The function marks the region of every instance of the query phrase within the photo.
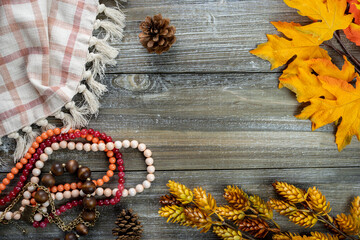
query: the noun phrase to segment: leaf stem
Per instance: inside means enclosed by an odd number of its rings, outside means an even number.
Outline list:
[[[350,53],[350,52],[345,46],[341,40],[339,35],[338,32],[335,32],[334,34],[335,38],[339,44],[340,46],[348,57],[350,58],[355,65],[355,68],[358,73],[360,73],[359,66],[360,68],[360,61]]]

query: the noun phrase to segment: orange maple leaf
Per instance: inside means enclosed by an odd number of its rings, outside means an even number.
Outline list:
[[[348,0],[349,6],[350,4],[349,11],[349,12],[353,14],[354,18],[354,22],[350,24],[348,28],[344,29],[344,32],[346,36],[349,40],[353,42],[358,46],[360,46],[360,2],[357,0]]]

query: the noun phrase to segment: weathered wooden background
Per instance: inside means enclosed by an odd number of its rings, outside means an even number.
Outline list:
[[[117,213],[123,208],[133,208],[139,215],[144,227],[143,239],[217,239],[212,233],[201,234],[196,230],[168,223],[157,215],[159,196],[167,192],[166,183],[170,179],[183,183],[190,187],[201,185],[214,194],[219,203],[223,202],[221,195],[224,187],[229,184],[239,185],[249,193],[258,194],[266,199],[275,195],[270,184],[276,180],[289,182],[305,188],[316,184],[331,202],[334,214],[348,210],[350,199],[359,193],[360,183],[360,143],[355,139],[346,149],[339,153],[334,142],[334,127],[329,125],[311,133],[310,122],[296,119],[293,115],[301,110],[292,93],[285,89],[278,90],[277,85],[281,69],[270,72],[268,63],[249,54],[250,50],[266,40],[265,33],[276,33],[269,21],[295,21],[304,23],[308,20],[296,14],[295,10],[289,8],[280,0],[130,0],[124,4],[127,17],[127,25],[123,42],[113,43],[120,48],[117,66],[109,68],[105,81],[110,91],[101,99],[102,106],[99,116],[91,120],[89,127],[108,133],[116,139],[137,139],[145,143],[154,153],[157,178],[151,189],[133,198],[125,198],[119,206],[102,209],[100,220],[85,239],[114,239],[111,233]],[[158,13],[169,18],[177,30],[177,42],[169,52],[159,56],[147,53],[138,42],[139,24],[145,17]],[[37,230],[25,224],[20,224],[28,230],[28,235],[21,235],[14,226],[0,227],[0,239],[50,239],[63,234],[54,226]],[[126,187],[142,182],[145,175],[145,165],[140,155],[132,151],[125,151]],[[100,176],[107,167],[105,157],[100,154],[81,155],[75,152],[63,152],[53,156],[52,162],[74,158],[92,168]],[[11,159],[13,143],[9,141],[0,147],[2,159]],[[285,218],[276,217],[285,230],[298,229]],[[13,166],[9,163],[1,168],[1,172],[6,172]],[[330,51],[336,62],[341,64],[341,58]],[[348,47],[358,52],[351,43]]]

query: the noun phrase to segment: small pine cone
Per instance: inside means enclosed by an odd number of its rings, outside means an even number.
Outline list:
[[[337,236],[329,234],[325,234],[320,232],[311,232],[312,240],[339,240],[339,238]]]
[[[351,235],[355,235],[359,234],[360,227],[358,222],[354,220],[354,218],[350,215],[346,215],[342,213],[343,214],[337,215],[337,216],[335,220],[337,224],[343,232],[344,232]]]
[[[294,222],[296,224],[307,228],[308,227],[313,227],[316,223],[318,219],[317,218],[314,214],[305,212],[297,211],[289,216],[290,221]]]
[[[258,218],[258,219],[245,218],[245,219],[239,221],[235,221],[235,222],[239,227],[240,230],[249,233],[257,238],[263,238],[268,234],[269,230],[269,226],[266,221],[263,220]]]
[[[162,195],[159,201],[159,202],[162,206],[177,205],[181,205],[181,202],[176,199],[173,195],[164,195],[163,197]]]
[[[248,198],[248,195],[241,189],[240,189],[236,186],[227,186],[227,187],[224,191],[224,197],[232,207],[236,208],[236,209],[244,211],[244,212],[250,208],[250,202]]]
[[[350,212],[354,219],[355,220],[357,220],[357,222],[360,222],[360,196],[358,196],[353,199],[355,200],[353,200],[351,205],[352,205]]]
[[[281,232],[283,233],[274,234],[272,235],[272,239],[275,240],[291,240],[295,237],[299,235],[288,232]]]
[[[217,206],[216,203],[216,201],[210,193],[206,194],[206,191],[201,188],[202,187],[198,187],[193,190],[194,196],[194,201],[197,206],[201,209],[210,214],[210,213],[214,212]]]
[[[261,217],[266,220],[271,220],[273,217],[273,212],[272,210],[266,202],[258,196],[256,195],[252,195],[254,196],[250,196],[249,200],[250,200],[253,205],[253,206],[258,212],[260,217]]]
[[[326,199],[324,195],[315,187],[311,188],[309,188],[307,192],[308,196],[307,197],[307,201],[309,205],[309,207],[317,213],[321,215],[325,215],[329,213],[331,210],[330,203],[326,201]]]
[[[174,195],[178,201],[179,201],[183,204],[187,204],[193,201],[193,192],[188,188],[184,185],[170,180],[167,185],[169,187],[170,191],[170,193]]]
[[[293,213],[298,210],[297,209],[296,206],[293,205],[281,200],[274,199],[270,199],[269,203],[268,201],[270,207],[281,214],[282,215],[289,215]]]
[[[160,209],[158,212],[161,217],[169,218],[167,220],[167,222],[171,221],[173,223],[184,223],[186,219],[185,218],[184,208],[180,206],[174,205],[168,205],[170,206],[165,206],[161,208]]]
[[[202,229],[201,233],[202,232],[206,232],[211,228],[212,224],[212,219],[207,214],[203,212],[198,208],[193,208],[189,207],[185,209],[184,208],[184,212],[186,217],[186,223],[185,221],[184,225],[190,226],[194,228],[195,227],[198,229]]]
[[[239,210],[236,209],[230,206],[221,206],[216,209],[216,213],[225,218],[229,220],[235,221],[237,220],[241,220],[245,217],[245,213],[243,211]]]
[[[147,49],[149,53],[154,53],[160,54],[169,50],[171,46],[175,43],[176,39],[175,35],[176,29],[174,26],[170,26],[170,20],[163,18],[161,14],[158,14],[153,17],[147,16],[145,20],[140,25],[140,29],[143,31],[139,35],[140,43]]]
[[[276,181],[273,185],[278,194],[285,198],[288,201],[292,203],[300,203],[305,201],[306,199],[306,194],[303,190],[298,188],[293,185],[284,182],[280,182]]]
[[[214,226],[213,229],[213,231],[216,235],[225,240],[240,240],[242,239],[242,235],[240,231],[236,231],[230,228],[221,226]]]
[[[135,240],[140,239],[143,231],[141,223],[138,220],[138,215],[134,214],[132,210],[127,210],[123,209],[118,216],[116,222],[115,220],[115,224],[118,226],[112,230],[113,235],[118,237],[116,238],[118,239]]]

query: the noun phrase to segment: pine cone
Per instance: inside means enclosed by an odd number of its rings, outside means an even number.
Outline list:
[[[180,206],[181,204],[181,202],[176,199],[175,196],[171,195],[164,195],[163,197],[162,195],[159,201],[159,203],[163,206],[176,205]]]
[[[118,216],[117,221],[116,219],[115,224],[118,226],[112,230],[113,236],[117,236],[117,240],[136,240],[140,239],[143,231],[141,223],[138,220],[138,215],[134,214],[132,210],[127,210],[123,209]]]
[[[169,26],[170,20],[168,19],[162,18],[162,14],[158,14],[153,17],[147,16],[145,20],[140,25],[140,29],[143,31],[139,35],[140,43],[147,49],[149,53],[154,53],[160,54],[169,50],[171,46],[175,43],[176,39],[175,35],[176,29],[174,26]]]
[[[240,230],[249,233],[257,238],[263,238],[268,234],[269,230],[269,226],[266,221],[265,221],[261,219],[254,219],[246,218],[240,221],[235,221],[235,222],[239,227]]]

